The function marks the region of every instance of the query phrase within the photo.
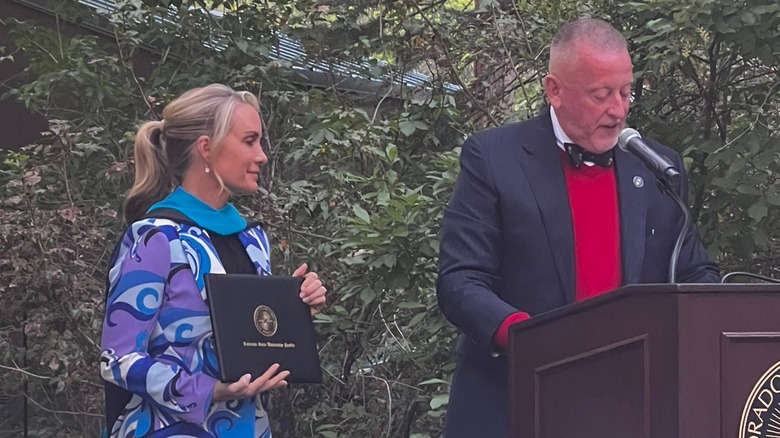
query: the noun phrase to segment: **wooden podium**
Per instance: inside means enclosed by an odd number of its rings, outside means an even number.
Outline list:
[[[780,285],[758,284],[655,284],[628,286],[584,302],[554,310],[512,327],[509,340],[510,430],[515,438],[603,438],[608,437],[645,438],[741,438],[780,437],[780,316]]]

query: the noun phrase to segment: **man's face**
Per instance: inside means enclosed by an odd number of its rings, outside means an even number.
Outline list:
[[[545,79],[545,87],[549,103],[553,108],[564,132],[576,143],[588,151],[595,153],[602,153],[616,146],[618,136],[625,124],[628,111],[633,80],[631,59],[626,50],[610,51],[600,50],[586,43],[578,43],[574,51],[575,55],[572,59],[551,65],[550,72]]]

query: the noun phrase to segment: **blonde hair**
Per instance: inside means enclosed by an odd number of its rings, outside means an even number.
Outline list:
[[[249,91],[235,91],[226,85],[212,84],[207,86],[191,89],[169,103],[163,111],[163,120],[143,123],[136,134],[134,149],[135,161],[135,181],[124,202],[124,215],[129,224],[141,218],[152,205],[166,197],[176,186],[180,185],[190,165],[193,147],[199,137],[204,135],[209,137],[214,155],[218,155],[222,141],[229,132],[235,108],[241,104],[249,104],[259,113],[258,99]]]

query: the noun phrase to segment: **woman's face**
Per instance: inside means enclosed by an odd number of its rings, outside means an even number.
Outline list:
[[[258,112],[251,106],[247,104],[241,104],[235,108],[230,129],[215,160],[211,164],[213,171],[222,178],[224,184],[229,191],[234,194],[253,193],[259,189],[258,180],[260,167],[269,161],[260,143],[263,127]]]

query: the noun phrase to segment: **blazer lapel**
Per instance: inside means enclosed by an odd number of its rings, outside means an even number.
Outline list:
[[[568,193],[561,164],[560,150],[557,146],[552,126],[549,109],[546,109],[537,120],[534,135],[530,135],[531,142],[521,141],[523,156],[520,163],[526,174],[540,210],[546,234],[554,259],[566,303],[575,302],[575,269],[573,228]]]
[[[257,226],[252,226],[239,233],[239,238],[255,267],[259,275],[271,275],[270,258],[270,248],[264,232]]]
[[[621,230],[621,241],[623,284],[631,284],[639,282],[644,258],[646,237],[645,233],[647,201],[647,191],[653,187],[649,184],[656,184],[655,178],[638,158],[616,147],[615,152],[615,161],[618,190]]]

